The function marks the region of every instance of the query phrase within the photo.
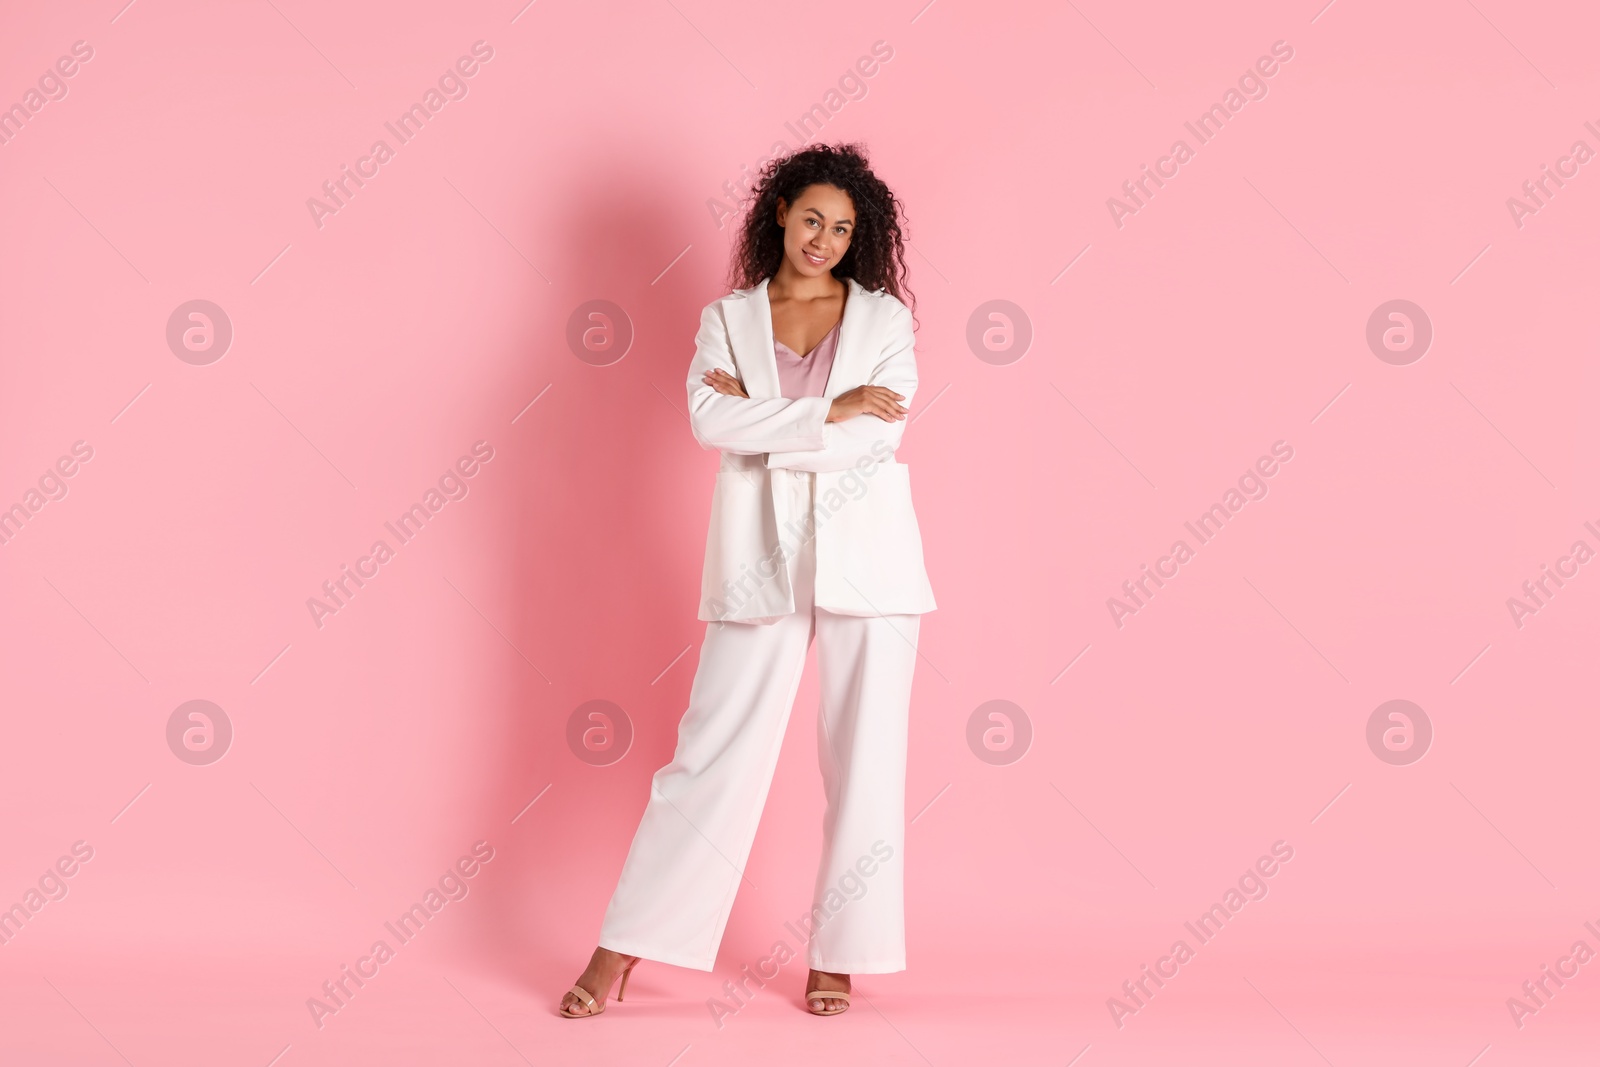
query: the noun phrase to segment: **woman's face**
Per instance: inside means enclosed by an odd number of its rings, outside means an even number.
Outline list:
[[[804,276],[813,277],[829,273],[848,252],[855,225],[853,201],[843,190],[828,184],[814,184],[804,189],[791,205],[779,197],[777,208],[777,222],[784,230],[785,255],[792,267]]]

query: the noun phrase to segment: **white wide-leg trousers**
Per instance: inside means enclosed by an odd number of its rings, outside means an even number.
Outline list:
[[[817,746],[826,801],[822,853],[809,916],[769,915],[774,940],[783,940],[798,954],[803,939],[810,968],[838,973],[884,973],[905,970],[903,891],[904,809],[908,712],[920,615],[844,616],[814,608],[815,551],[810,537],[801,540],[787,562],[797,611],[770,624],[709,622],[673,758],[653,775],[650,797],[602,924],[599,945],[617,952],[705,971],[712,970],[774,772],[808,648],[817,640],[820,693]],[[792,514],[809,514],[815,491],[815,474],[782,470]]]

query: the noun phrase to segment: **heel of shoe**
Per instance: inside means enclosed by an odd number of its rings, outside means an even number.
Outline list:
[[[623,1000],[628,980],[632,970],[638,963],[638,957],[624,970],[621,978],[616,998],[619,1002]]]

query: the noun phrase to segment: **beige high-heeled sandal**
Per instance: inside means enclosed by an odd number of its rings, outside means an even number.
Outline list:
[[[569,1018],[584,1018],[604,1013],[606,1006],[598,1003],[594,997],[580,985],[575,984],[568,992],[576,995],[589,1010],[584,1013],[569,1011],[563,1002],[559,1009],[561,1016]],[[641,957],[635,957],[622,972],[616,996],[617,1001],[623,1001],[628,979],[632,970],[638,963]]]
[[[836,1015],[841,1013],[848,1009],[850,1002],[850,992],[833,990],[819,990],[808,991],[805,998],[808,1003],[808,1009],[812,1014],[825,1016]],[[829,1009],[816,1002],[830,999],[843,1000],[842,1006]]]

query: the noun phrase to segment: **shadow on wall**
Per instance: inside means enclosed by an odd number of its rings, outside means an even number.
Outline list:
[[[507,696],[479,722],[489,782],[473,823],[501,849],[502,864],[453,940],[477,967],[549,990],[552,1005],[585,963],[648,794],[649,777],[671,757],[704,632],[696,612],[716,453],[700,449],[688,425],[684,385],[702,306],[724,293],[728,242],[686,237],[682,221],[693,198],[639,172],[637,158],[606,160],[586,155],[590,168],[561,167],[562,189],[540,191],[564,206],[562,231],[550,240],[507,230],[551,284],[530,273],[528,309],[518,325],[516,351],[501,357],[490,395],[503,396],[512,413],[549,385],[549,390],[508,429],[504,473],[513,487],[486,537],[498,560],[474,565],[511,585],[505,635],[522,652],[484,655],[503,676],[476,689]],[[636,732],[625,757],[609,766],[586,765],[567,746],[568,718],[578,705],[599,697],[624,708]],[[622,306],[635,333],[621,360],[599,367],[579,359],[567,345],[568,319],[579,305],[598,298]],[[666,271],[693,238],[692,249]]]

